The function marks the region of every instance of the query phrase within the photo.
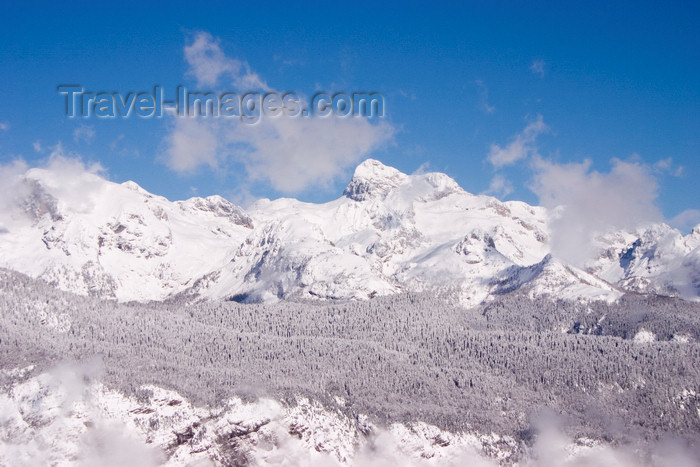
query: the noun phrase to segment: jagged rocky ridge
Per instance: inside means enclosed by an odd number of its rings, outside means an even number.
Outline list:
[[[87,172],[68,180],[48,169],[31,169],[16,181],[11,208],[0,217],[0,265],[44,280],[66,291],[125,301],[161,300],[181,294],[212,299],[230,298],[239,301],[254,302],[310,298],[335,299],[362,299],[401,292],[440,289],[459,290],[461,303],[470,307],[503,292],[524,288],[533,296],[614,301],[626,292],[659,294],[693,300],[700,299],[700,228],[685,236],[663,224],[650,225],[633,232],[610,232],[598,238],[598,254],[581,269],[550,255],[547,210],[514,201],[506,202],[464,191],[447,175],[436,173],[407,175],[372,159],[358,166],[342,197],[328,203],[312,204],[291,199],[261,200],[246,211],[217,196],[173,202],[147,192],[131,181],[118,185]]]

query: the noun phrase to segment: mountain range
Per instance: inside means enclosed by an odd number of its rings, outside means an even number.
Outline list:
[[[58,170],[34,167],[18,177],[11,189],[10,204],[0,220],[0,265],[45,281],[64,291],[122,301],[164,300],[181,294],[195,298],[261,302],[292,299],[363,299],[409,291],[436,290],[455,293],[462,305],[475,306],[497,295],[520,289],[534,297],[547,296],[576,300],[616,300],[626,293],[647,293],[700,301],[700,225],[686,235],[664,224],[651,224],[632,230],[596,233],[594,255],[583,265],[573,265],[552,254],[550,221],[558,212],[516,201],[501,201],[491,196],[470,194],[443,173],[405,174],[370,158],[359,165],[341,197],[321,205],[291,199],[259,200],[246,210],[217,195],[174,202],[147,192],[132,181],[117,184],[89,171],[67,177]]]

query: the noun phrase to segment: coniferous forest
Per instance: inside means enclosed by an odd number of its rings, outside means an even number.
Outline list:
[[[150,383],[177,390],[199,404],[214,404],[234,394],[253,398],[264,395],[287,401],[300,394],[322,401],[341,395],[347,402],[348,414],[367,413],[379,423],[420,419],[447,429],[470,429],[508,434],[525,441],[531,436],[531,419],[542,410],[551,410],[566,417],[568,434],[618,442],[629,437],[657,440],[670,433],[696,442],[700,433],[698,389],[700,385],[700,304],[669,298],[628,295],[615,304],[571,302],[529,298],[523,291],[507,294],[471,310],[458,307],[449,295],[409,293],[363,301],[333,302],[310,301],[269,304],[242,304],[235,301],[199,302],[185,297],[157,303],[120,303],[64,293],[44,283],[4,269],[0,273],[0,363],[3,368],[15,368],[33,364],[46,369],[65,359],[81,361],[99,356],[103,362],[105,383],[128,394],[138,393],[141,384]]]

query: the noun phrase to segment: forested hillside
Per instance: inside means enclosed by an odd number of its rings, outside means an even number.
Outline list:
[[[4,369],[36,364],[43,369],[65,359],[83,360],[100,354],[105,364],[105,383],[130,395],[146,382],[177,390],[197,403],[215,404],[235,394],[251,397],[266,395],[282,400],[292,395],[306,395],[323,402],[339,396],[346,400],[346,414],[367,413],[379,423],[421,420],[451,430],[477,428],[481,431],[512,435],[525,442],[531,435],[531,418],[546,407],[568,417],[569,435],[620,441],[640,437],[655,440],[670,432],[697,442],[699,433],[700,347],[697,342],[700,305],[678,300],[629,296],[615,305],[533,301],[522,295],[505,295],[487,305],[467,310],[450,304],[449,297],[437,298],[427,294],[403,294],[370,300],[329,303],[301,302],[247,305],[234,302],[192,302],[185,299],[153,304],[119,303],[68,294],[17,273],[3,270],[0,281],[0,360]]]

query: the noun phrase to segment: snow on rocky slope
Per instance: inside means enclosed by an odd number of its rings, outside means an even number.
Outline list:
[[[599,257],[587,264],[590,272],[607,281],[616,284],[628,291],[676,296],[697,301],[700,297],[700,224],[686,236],[664,224],[656,224],[633,232],[616,232],[607,234],[598,239],[600,251]]]
[[[210,408],[194,406],[176,392],[153,386],[142,386],[137,397],[127,397],[91,379],[90,369],[65,365],[35,376],[32,368],[4,371],[0,375],[6,389],[0,395],[0,464],[15,467],[45,465],[68,466],[98,465],[103,466],[149,466],[316,465],[320,466],[371,465],[470,465],[496,466],[496,460],[510,457],[518,446],[513,439],[492,434],[451,433],[425,423],[393,424],[387,428],[380,428],[363,415],[344,411],[345,402],[338,397],[332,407],[300,397],[291,404],[268,399],[245,402],[239,398],[230,399],[220,407]]]
[[[15,186],[15,206],[3,215],[0,233],[0,263],[4,266],[47,281],[64,290],[122,300],[158,300],[188,288],[197,278],[223,266],[233,250],[253,228],[252,220],[241,209],[218,196],[173,202],[147,192],[132,182],[117,184],[107,181],[93,173],[83,172],[78,176],[64,177],[60,172],[34,168],[28,171]]]
[[[547,210],[516,201],[502,202],[495,198],[467,193],[452,179],[441,173],[404,174],[371,158],[358,166],[342,197],[324,204],[309,204],[294,199],[260,200],[247,212],[217,196],[174,202],[149,194],[132,182],[117,185],[89,172],[69,179],[47,169],[31,169],[19,180],[12,215],[0,218],[0,265],[47,281],[64,290],[122,300],[160,300],[182,292],[211,299],[228,298],[244,301],[264,301],[294,298],[361,299],[408,290],[455,289],[465,305],[478,304],[493,294],[527,287],[532,295],[549,295],[561,298],[614,300],[626,291],[660,293],[698,301],[700,295],[700,227],[687,236],[660,223],[636,232],[613,232],[599,237],[600,255],[581,270],[550,256]]]
[[[261,227],[252,233],[217,276],[196,291],[206,296],[219,297],[236,291],[243,299],[260,300],[306,296],[330,298],[363,298],[405,290],[420,290],[437,286],[460,288],[467,302],[477,303],[488,296],[491,278],[498,272],[513,265],[524,266],[539,262],[547,253],[546,212],[517,202],[502,203],[494,198],[470,195],[444,174],[433,173],[408,176],[370,159],[358,167],[342,198],[320,205],[305,203],[293,199],[263,200],[252,207],[250,214]]]
[[[587,438],[570,439],[558,429],[556,423],[540,423],[534,444],[526,445],[508,436],[465,431],[451,432],[423,422],[397,423],[381,427],[364,415],[347,410],[345,401],[339,397],[324,405],[303,397],[284,403],[270,399],[243,400],[235,396],[218,407],[197,407],[176,392],[153,386],[142,386],[135,396],[128,397],[99,383],[99,364],[93,363],[86,365],[63,365],[39,374],[31,367],[0,371],[0,465],[11,467],[58,466],[148,467],[289,466],[407,466],[411,467],[452,466],[495,467],[501,465],[520,465],[529,467],[614,465],[619,466],[698,465],[693,451],[676,444],[648,446],[652,451],[638,451],[634,446],[612,446],[600,441]]]

